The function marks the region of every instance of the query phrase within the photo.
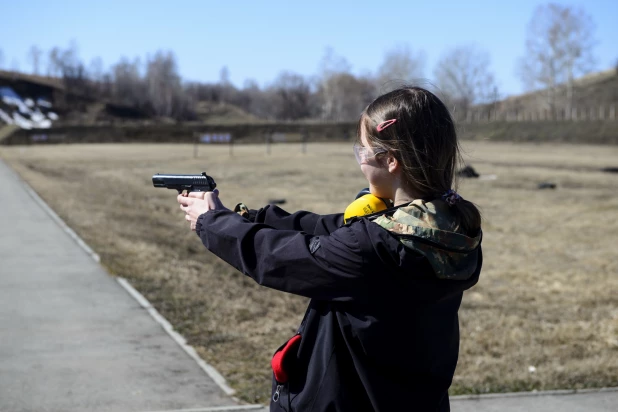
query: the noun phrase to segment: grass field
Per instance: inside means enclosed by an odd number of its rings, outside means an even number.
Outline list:
[[[176,191],[152,188],[151,177],[154,173],[208,173],[216,179],[223,203],[230,208],[240,201],[258,209],[271,199],[287,199],[284,209],[332,213],[343,211],[365,184],[348,144],[311,144],[304,155],[299,145],[273,145],[269,156],[260,145],[235,146],[233,158],[225,146],[201,146],[198,158],[194,158],[192,145],[97,145],[0,147],[0,157],[10,164],[99,255],[110,273],[128,278],[198,351],[205,360],[216,367],[245,401],[266,402],[270,392],[270,357],[276,348],[296,330],[308,301],[299,297],[259,287],[208,252],[187,225],[176,201]],[[462,179],[459,193],[478,204],[484,216],[484,267],[479,284],[465,294],[460,314],[461,334],[460,359],[450,394],[618,386],[618,175],[600,172],[599,167],[618,167],[618,146],[552,145],[464,142],[465,160],[483,175],[495,175],[496,179]],[[555,182],[556,190],[537,190],[539,182]]]

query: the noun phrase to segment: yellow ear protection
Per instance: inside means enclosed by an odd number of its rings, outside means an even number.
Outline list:
[[[358,193],[356,200],[349,205],[345,210],[344,215],[344,223],[346,223],[353,218],[372,214],[386,209],[393,206],[388,199],[383,199],[371,194],[368,188],[365,188]]]

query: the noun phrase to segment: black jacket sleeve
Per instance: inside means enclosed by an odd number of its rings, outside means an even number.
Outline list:
[[[335,230],[329,235],[314,236],[305,232],[297,230],[276,229],[264,223],[254,223],[231,211],[222,210],[207,212],[199,217],[196,227],[196,232],[206,248],[244,274],[254,279],[258,284],[271,288],[320,300],[343,301],[357,300],[366,297],[367,287],[364,279],[366,267],[360,245],[353,230],[347,226]],[[290,223],[289,227],[298,227],[294,224]]]
[[[272,205],[268,205],[263,208],[256,211],[252,210],[250,214],[250,220],[256,223],[263,223],[273,228],[283,230],[291,230],[302,231],[311,235],[318,235],[329,234],[343,225],[343,213],[325,215],[321,215],[305,211],[301,211],[291,214],[277,206]]]

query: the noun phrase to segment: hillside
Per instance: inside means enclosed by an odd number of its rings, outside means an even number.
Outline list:
[[[210,124],[250,123],[258,123],[265,120],[263,120],[252,114],[248,113],[239,107],[228,103],[216,103],[212,102],[202,101],[196,104],[194,109],[198,122]]]
[[[54,77],[44,76],[25,73],[10,71],[0,70],[0,84],[7,82],[12,83],[10,84],[23,83],[38,84],[38,85],[50,87],[55,89],[64,90],[64,86],[62,79]]]
[[[571,113],[566,113],[568,106],[568,97],[566,85],[558,86],[553,94],[548,93],[548,90],[540,90],[515,96],[510,96],[503,100],[474,107],[471,116],[472,121],[485,119],[508,120],[512,121],[519,120],[550,120],[553,106],[554,120],[606,120],[612,118],[612,109],[616,119],[616,105],[618,105],[618,70],[612,69],[587,75],[574,81],[571,105]]]

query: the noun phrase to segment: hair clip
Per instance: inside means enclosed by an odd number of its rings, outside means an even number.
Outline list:
[[[455,191],[451,189],[446,192],[446,193],[442,195],[442,199],[450,206],[452,206],[458,203],[462,200],[462,197]]]
[[[380,123],[377,127],[377,132],[380,132],[389,126],[395,123],[396,121],[396,119],[391,119]]]

